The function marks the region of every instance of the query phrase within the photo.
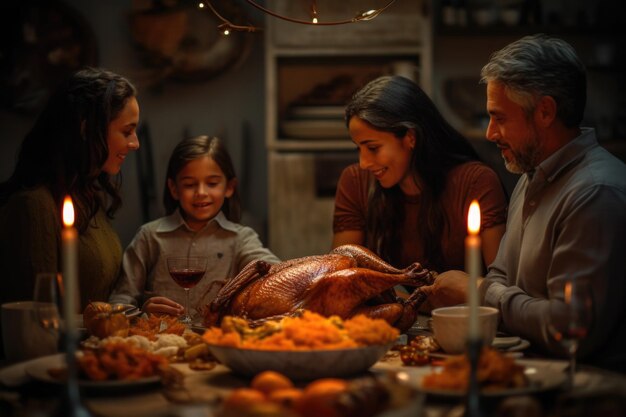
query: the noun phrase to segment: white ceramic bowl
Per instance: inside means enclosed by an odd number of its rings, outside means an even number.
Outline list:
[[[343,377],[355,375],[366,371],[388,351],[391,345],[380,345],[345,349],[323,350],[274,351],[262,350],[244,349],[214,345],[209,345],[210,352],[221,362],[235,372],[247,376],[253,376],[265,370],[277,371],[294,380],[309,380],[328,377]]]
[[[467,339],[469,306],[455,306],[439,308],[432,311],[432,326],[435,339],[441,347],[446,353],[455,354],[463,353],[466,349]],[[498,322],[498,310],[491,307],[479,306],[479,326],[484,346],[491,346],[496,334]]]

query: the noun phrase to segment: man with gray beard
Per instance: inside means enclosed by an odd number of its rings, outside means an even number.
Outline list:
[[[489,267],[486,278],[478,280],[480,303],[500,309],[500,330],[529,340],[534,349],[551,355],[564,356],[566,352],[547,331],[550,298],[564,300],[564,294],[548,291],[552,283],[566,279],[591,282],[593,306],[592,320],[587,336],[581,340],[578,356],[582,361],[626,373],[626,217],[626,166],[598,144],[594,129],[580,127],[586,102],[586,71],[574,49],[562,40],[542,35],[526,36],[494,53],[480,73],[487,89],[487,110],[491,118],[485,137],[497,145],[509,171],[522,174],[511,197],[506,230],[495,260]],[[459,271],[441,273],[433,285],[425,288],[432,308],[461,303],[466,301],[467,275]]]

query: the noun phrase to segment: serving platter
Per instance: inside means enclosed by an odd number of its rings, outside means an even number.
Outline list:
[[[52,369],[62,369],[66,367],[66,363],[64,354],[57,354],[55,355],[45,356],[31,362],[25,369],[26,374],[30,377],[38,381],[58,385],[62,385],[66,384],[66,380],[53,377],[48,371]],[[161,376],[153,376],[132,380],[115,380],[97,381],[81,379],[78,380],[78,385],[82,388],[104,390],[121,390],[159,385],[161,381]]]
[[[222,363],[236,373],[248,376],[253,376],[265,370],[272,370],[281,373],[294,380],[308,380],[331,377],[344,377],[356,375],[365,372],[382,357],[383,357],[391,345],[380,345],[342,349],[297,350],[289,351],[245,349],[213,345],[209,345],[210,352]]]

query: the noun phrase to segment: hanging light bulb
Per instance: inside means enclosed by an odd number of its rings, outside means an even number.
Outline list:
[[[213,6],[209,0],[205,0],[205,1],[198,4],[198,9],[204,9],[205,4],[219,20],[223,22],[218,27],[219,32],[223,35],[228,36],[231,32],[235,31],[242,32],[257,32],[262,30],[261,28],[251,25],[237,25],[233,23],[221,15]]]
[[[318,22],[318,14],[316,5],[316,1],[314,0],[311,5],[311,12],[312,22],[313,24],[317,24]]]
[[[218,29],[221,34],[227,36],[230,34],[230,25],[227,23],[225,23],[218,26]]]

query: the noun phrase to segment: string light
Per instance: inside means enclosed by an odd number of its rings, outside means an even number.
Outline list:
[[[203,10],[205,6],[209,8],[212,12],[222,23],[218,25],[218,29],[222,35],[228,36],[231,32],[235,31],[242,32],[258,32],[262,30],[262,29],[252,25],[237,25],[233,23],[221,15],[213,6],[209,0],[206,0],[199,2],[198,7]]]
[[[397,0],[388,0],[384,6],[378,9],[373,9],[365,11],[361,11],[350,19],[333,21],[320,21],[317,8],[317,0],[312,0],[311,6],[310,20],[295,19],[290,17],[279,14],[260,5],[254,0],[246,0],[247,3],[265,13],[277,18],[294,23],[310,25],[321,25],[325,26],[334,25],[339,25],[371,20],[378,16]],[[218,30],[224,35],[229,35],[232,31],[243,32],[258,32],[263,29],[252,25],[237,25],[227,19],[218,12],[213,6],[209,0],[204,0],[198,3],[198,7],[201,9],[208,7],[212,12],[222,23],[218,26]]]
[[[318,19],[317,4],[316,0],[313,0],[311,6],[311,19],[313,24],[318,24]]]

